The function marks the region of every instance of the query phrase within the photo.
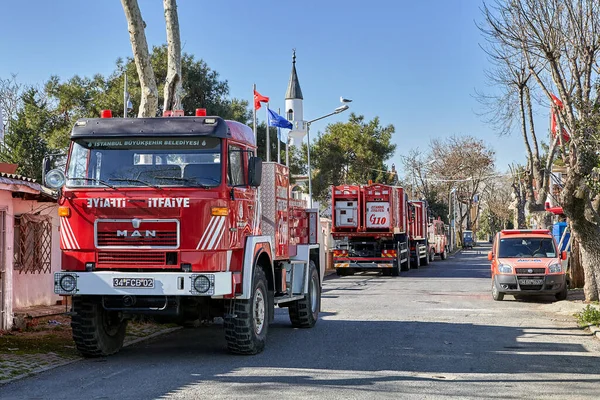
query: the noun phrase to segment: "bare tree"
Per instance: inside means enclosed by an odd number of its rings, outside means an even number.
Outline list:
[[[480,196],[484,181],[493,178],[494,168],[494,152],[482,141],[470,136],[464,136],[458,137],[454,136],[445,140],[434,139],[430,145],[432,157],[436,161],[430,165],[431,177],[441,183],[446,183],[447,187],[446,194],[453,188],[456,189],[458,204],[458,224],[459,238],[462,238],[463,227],[469,230],[476,226],[478,216],[478,212],[472,217],[472,210],[475,205],[479,206],[479,201],[474,201]]]
[[[163,111],[181,109],[181,99],[183,94],[182,83],[181,52],[181,43],[178,17],[176,0],[163,0],[164,5],[167,37],[168,58],[167,75],[164,90],[164,102]]]
[[[545,155],[540,150],[541,144],[538,139],[534,119],[532,93],[535,88],[535,82],[532,71],[538,65],[530,65],[527,58],[522,50],[511,48],[503,42],[499,42],[491,32],[480,27],[491,47],[485,51],[494,68],[485,72],[490,85],[498,86],[502,88],[498,95],[488,96],[478,93],[478,99],[485,108],[484,114],[488,122],[494,125],[499,134],[510,134],[513,124],[518,123],[527,154],[527,174],[524,181],[519,181],[519,188],[525,184],[526,203],[530,213],[543,213],[540,222],[543,227],[551,223],[551,214],[545,211],[545,203],[549,192],[551,177],[551,168],[556,149],[557,141],[553,140]],[[520,208],[516,209],[521,212]]]
[[[17,82],[16,75],[12,74],[10,78],[2,79],[0,77],[0,114],[3,118],[0,122],[4,124],[0,129],[6,131],[11,120],[16,118],[17,113],[22,102],[21,97],[23,90],[23,86]]]
[[[557,104],[558,132],[562,132],[563,126],[570,134],[570,140],[565,141],[559,133],[557,139],[561,148],[560,155],[567,168],[560,197],[561,205],[570,222],[575,239],[579,241],[585,276],[584,293],[588,301],[600,300],[600,243],[597,239],[600,235],[600,201],[593,174],[600,162],[597,152],[598,146],[600,119],[598,108],[600,100],[596,83],[598,76],[598,58],[600,54],[600,2],[593,0],[496,0],[492,7],[485,5],[483,11],[490,35],[503,44],[523,52],[531,73],[550,104]]]
[[[525,209],[527,201],[527,183],[524,177],[527,175],[524,167],[520,165],[511,165],[510,168],[511,177],[512,199],[511,208],[515,210],[514,219],[514,226],[519,229],[526,229],[527,227],[525,212]]]
[[[145,32],[146,25],[142,18],[137,0],[121,0],[125,13],[128,24],[128,29],[137,71],[140,80],[141,90],[141,99],[138,117],[152,117],[156,116],[158,107],[158,92],[155,75],[151,63]]]
[[[487,215],[491,217],[490,226],[491,234],[507,227],[508,222],[512,220],[514,213],[511,208],[512,198],[512,181],[510,177],[499,175],[497,179],[488,179],[485,183],[482,192],[482,199],[487,209]]]

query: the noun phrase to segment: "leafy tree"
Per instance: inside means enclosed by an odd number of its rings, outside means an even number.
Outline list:
[[[36,89],[30,87],[21,95],[22,107],[8,126],[7,132],[0,150],[0,161],[19,164],[18,174],[37,179],[40,183],[43,158],[49,148],[44,137],[53,125],[52,113],[48,110],[47,102],[43,100]]]
[[[396,146],[390,141],[395,130],[394,125],[381,126],[378,116],[367,123],[364,118],[353,113],[349,117],[348,122],[331,124],[327,126],[325,133],[319,134],[316,141],[311,148],[311,160],[313,172],[312,186],[314,199],[323,201],[327,199],[330,185],[349,184],[365,184],[370,180],[381,183],[391,183],[396,177],[391,176],[385,163],[394,153]]]
[[[140,104],[141,94],[140,84],[133,59],[117,60],[115,70],[107,77],[100,74],[90,77],[75,76],[63,82],[56,76],[52,76],[45,85],[45,91],[57,119],[52,131],[48,135],[48,141],[51,148],[64,149],[68,146],[70,132],[74,123],[78,118],[89,117],[98,117],[102,109],[112,109],[114,117],[122,117],[124,74],[128,75],[128,89],[135,113]],[[182,102],[185,115],[194,115],[196,108],[206,108],[209,115],[216,115],[248,124],[252,120],[247,101],[229,97],[229,88],[227,80],[220,80],[217,72],[210,69],[204,61],[196,60],[194,56],[183,53],[182,60],[183,90],[186,94]],[[161,82],[158,89],[162,94],[167,75],[167,46],[153,47],[151,59],[157,82]],[[163,104],[161,96],[158,103]],[[158,114],[163,114],[160,108]]]

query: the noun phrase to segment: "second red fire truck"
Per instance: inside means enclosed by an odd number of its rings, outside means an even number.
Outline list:
[[[426,265],[438,254],[444,260],[446,256],[446,245],[443,224],[440,220],[429,222],[429,209],[426,201],[409,201],[405,190],[401,187],[379,184],[367,185],[341,185],[332,187],[332,236],[335,242],[333,253],[333,262],[338,276],[366,270],[380,270],[387,275],[398,276],[400,272]]]

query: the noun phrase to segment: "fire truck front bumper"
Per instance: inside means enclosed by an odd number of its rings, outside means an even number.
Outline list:
[[[217,296],[232,295],[234,286],[231,272],[200,273],[166,272],[151,273],[141,272],[137,273],[104,271],[94,272],[81,272],[58,272],[54,274],[54,293],[61,295],[143,295],[150,296],[154,295],[161,296]]]
[[[376,258],[378,259],[364,260],[334,260],[334,268],[338,269],[341,268],[371,269],[382,269],[393,268],[395,265],[394,261],[388,258],[381,258],[383,259]]]

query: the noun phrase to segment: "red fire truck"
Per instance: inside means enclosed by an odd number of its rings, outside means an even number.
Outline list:
[[[428,265],[430,260],[432,260],[428,236],[428,232],[429,210],[427,202],[423,200],[411,200],[409,203],[410,210],[409,229],[408,228],[409,236],[410,250],[411,264],[414,268],[418,268],[422,265]]]
[[[195,117],[112,119],[109,112],[102,112],[105,118],[79,119],[73,128],[66,172],[44,168],[45,182],[60,191],[59,209],[62,270],[54,275],[55,293],[72,297],[72,319],[73,337],[79,351],[85,356],[102,356],[115,353],[122,347],[127,321],[137,314],[153,315],[160,321],[183,323],[223,316],[225,336],[229,351],[241,354],[256,354],[263,350],[275,305],[288,308],[293,327],[311,328],[318,320],[324,264],[319,244],[319,220],[317,211],[306,208],[305,202],[291,198],[288,167],[275,163],[263,163],[255,156],[256,142],[252,130],[243,124],[208,116],[200,110]]]
[[[428,229],[428,241],[429,247],[430,261],[433,261],[435,256],[439,256],[441,260],[445,260],[447,257],[448,246],[447,233],[447,228],[443,221],[438,217],[438,219],[434,220],[429,224]]]
[[[333,252],[334,264],[338,275],[350,274],[356,271],[365,270],[382,270],[384,274],[395,276],[399,275],[400,270],[408,270],[410,266],[408,247],[408,222],[407,218],[408,206],[407,197],[403,188],[379,184],[371,184],[366,186],[354,185],[332,186],[332,235],[336,244]]]

